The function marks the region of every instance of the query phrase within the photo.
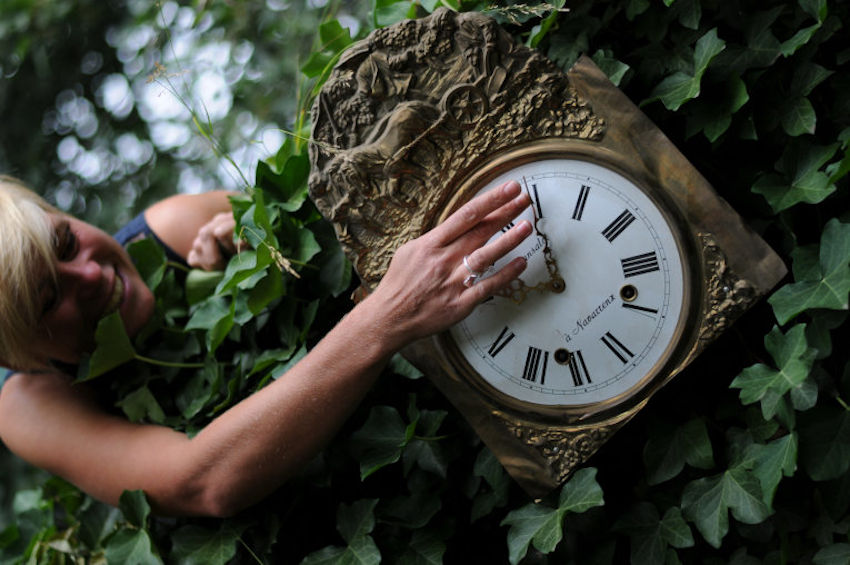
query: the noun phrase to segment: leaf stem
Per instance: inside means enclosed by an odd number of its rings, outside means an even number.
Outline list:
[[[167,261],[165,265],[174,268],[179,269],[187,273],[191,272],[191,269],[184,265],[175,261]]]
[[[241,536],[236,538],[241,544],[248,552],[253,558],[258,563],[262,564],[263,562],[256,554],[247,543],[243,540]]]
[[[427,442],[438,441],[450,438],[456,434],[446,434],[448,435],[434,436],[422,436],[414,435],[412,439],[416,439]]]
[[[137,353],[133,356],[136,360],[150,364],[164,367],[177,368],[203,368],[205,363],[196,363],[174,362],[164,361],[140,355]]]

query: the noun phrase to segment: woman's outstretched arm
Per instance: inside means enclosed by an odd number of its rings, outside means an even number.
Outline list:
[[[166,427],[138,425],[104,413],[68,377],[56,374],[17,374],[0,392],[0,434],[9,447],[26,459],[65,478],[96,497],[114,504],[125,489],[143,489],[159,512],[173,514],[229,515],[260,500],[305,466],[332,437],[373,384],[389,357],[412,341],[443,330],[465,317],[477,304],[520,274],[526,263],[518,258],[469,289],[462,284],[468,273],[461,260],[465,254],[475,269],[489,266],[532,232],[529,222],[521,222],[491,244],[488,239],[530,204],[515,182],[471,201],[434,230],[398,249],[383,280],[368,298],[356,306],[304,359],[273,383],[229,409],[191,439]]]

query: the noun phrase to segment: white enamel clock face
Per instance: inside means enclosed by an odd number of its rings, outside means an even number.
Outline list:
[[[497,295],[480,304],[469,317],[449,331],[462,356],[486,383],[512,399],[545,406],[584,406],[620,398],[639,386],[667,359],[683,325],[686,286],[683,255],[668,216],[641,189],[621,174],[592,162],[578,159],[554,158],[519,164],[487,183],[479,192],[490,190],[509,180],[517,180],[533,199],[532,207],[519,219],[527,219],[548,238],[549,248],[565,284],[564,291],[529,290],[519,302]],[[527,257],[528,267],[520,277],[528,288],[552,279],[545,262],[544,239],[534,232],[521,246],[496,264],[497,268],[519,255]]]

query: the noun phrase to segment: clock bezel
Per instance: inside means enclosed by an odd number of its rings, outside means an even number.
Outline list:
[[[475,389],[496,409],[526,417],[532,414],[545,421],[562,424],[586,425],[620,418],[638,408],[656,391],[677,373],[692,347],[697,335],[704,290],[701,283],[703,266],[696,238],[687,221],[683,208],[687,203],[676,202],[674,196],[663,188],[663,176],[642,174],[621,157],[602,147],[582,141],[552,138],[517,145],[489,157],[455,184],[458,188],[454,191],[436,221],[441,222],[494,178],[513,168],[535,161],[560,158],[585,161],[610,169],[635,184],[653,203],[668,223],[681,257],[683,282],[683,305],[672,339],[657,362],[633,385],[624,392],[599,402],[573,405],[545,405],[519,400],[499,390],[485,380],[469,363],[448,330],[432,338],[448,363],[445,368],[451,378],[464,381]]]

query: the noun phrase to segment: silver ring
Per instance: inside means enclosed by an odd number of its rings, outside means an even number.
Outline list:
[[[468,259],[468,255],[463,256],[463,264],[469,273],[469,275],[464,279],[463,283],[465,287],[469,287],[473,286],[482,275],[482,272],[477,272],[473,270],[469,263]]]

